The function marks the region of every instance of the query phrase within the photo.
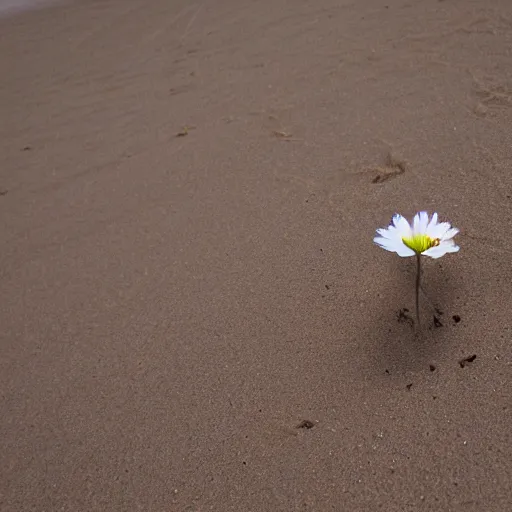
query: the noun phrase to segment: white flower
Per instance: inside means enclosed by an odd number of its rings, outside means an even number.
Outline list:
[[[460,231],[456,228],[452,228],[449,222],[438,222],[438,217],[437,213],[433,213],[431,220],[425,211],[415,214],[412,227],[404,217],[398,214],[394,215],[391,225],[385,229],[377,229],[378,236],[374,237],[374,242],[381,247],[386,250],[397,253],[400,257],[407,257],[421,254],[434,258],[438,258],[447,253],[457,252],[460,248],[455,244],[453,237]]]

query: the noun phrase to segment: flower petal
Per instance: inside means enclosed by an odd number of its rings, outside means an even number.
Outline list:
[[[428,236],[429,236],[434,239],[442,239],[451,227],[450,223],[446,222],[442,222],[430,228],[429,229]]]
[[[395,214],[393,217],[393,223],[395,227],[400,238],[409,238],[411,235],[411,227],[409,223],[403,216],[399,214]]]
[[[396,230],[397,229],[392,226],[390,226],[390,227],[386,229],[382,228],[377,229],[376,232],[382,237],[388,239],[397,239]]]
[[[392,240],[388,238],[380,237],[376,236],[373,241],[378,245],[384,249],[392,252],[396,252],[396,247],[397,249],[398,244],[396,240]]]
[[[433,228],[437,225],[438,221],[438,214],[435,212],[434,212],[430,221],[428,224],[426,234],[430,236],[430,232],[432,228]]]
[[[429,221],[427,212],[422,211],[416,214],[413,221],[413,234],[426,234],[427,228]]]
[[[421,254],[431,257],[435,259],[439,258],[448,253],[453,253],[459,251],[460,247],[455,244],[452,240],[448,240],[450,241],[443,242],[439,245],[431,248]]]
[[[415,256],[416,254],[413,250],[408,247],[402,242],[398,247],[396,251],[397,255],[401,257],[408,257]]]
[[[459,229],[455,228],[451,228],[441,237],[442,241],[445,241],[450,240],[456,235],[459,233]]]
[[[404,257],[412,256],[416,253],[404,244],[400,238],[390,239],[382,237],[375,237],[374,242],[382,248],[388,251],[392,252],[396,252],[399,256]]]

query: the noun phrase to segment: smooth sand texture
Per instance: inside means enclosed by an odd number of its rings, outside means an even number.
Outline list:
[[[28,10],[39,9],[49,5],[55,4],[60,2],[60,0],[0,0],[0,16],[4,17],[19,13]]]
[[[510,234],[512,230],[512,1],[438,0],[200,1],[86,0],[0,20],[1,155],[0,182],[1,459],[0,504],[1,511],[188,511],[466,511],[512,511],[512,347]],[[395,210],[409,216],[419,209],[436,210],[460,228],[461,253],[425,262],[424,285],[441,314],[434,328],[433,312],[422,297],[423,331],[417,338],[399,310],[414,307],[414,259],[402,259],[373,245],[374,229],[386,225]],[[459,365],[459,359],[475,354],[473,362]]]

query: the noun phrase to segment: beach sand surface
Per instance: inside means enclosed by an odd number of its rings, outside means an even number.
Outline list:
[[[0,147],[2,158],[0,169],[0,405],[0,510],[7,512],[36,511],[218,512],[397,511],[505,512],[512,509],[512,322],[511,318],[512,148],[512,2],[505,0],[329,0],[307,1],[195,0],[84,0],[10,16],[0,20]],[[436,211],[459,228],[460,253],[424,261],[422,306],[422,327],[416,335],[413,331],[415,262],[381,250],[371,242],[376,228],[386,226],[395,211],[410,217],[418,210]]]

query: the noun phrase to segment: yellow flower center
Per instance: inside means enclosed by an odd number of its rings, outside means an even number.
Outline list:
[[[424,234],[417,234],[410,238],[401,238],[405,245],[414,251],[419,254],[424,252],[430,248],[438,246],[440,243],[440,238],[433,239],[428,236]]]

